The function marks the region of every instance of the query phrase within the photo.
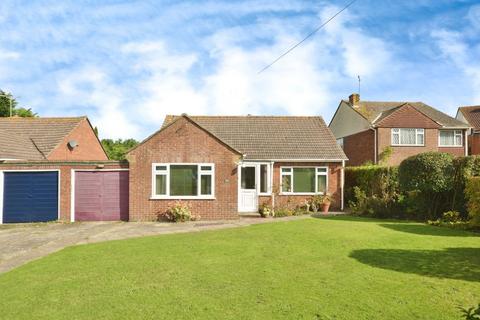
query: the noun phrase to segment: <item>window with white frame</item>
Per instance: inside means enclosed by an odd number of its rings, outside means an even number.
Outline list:
[[[396,146],[424,146],[425,137],[425,130],[421,128],[392,128],[391,131],[392,134],[391,139],[391,145]]]
[[[319,193],[324,194],[327,192],[328,180],[328,167],[281,167],[281,189],[282,193],[286,194],[290,193],[311,194]]]
[[[455,147],[460,146],[460,148],[463,144],[463,134],[462,130],[440,130],[439,133],[439,146],[448,147]]]
[[[260,173],[259,171],[260,178],[259,176],[260,183],[259,190],[260,194],[268,194],[270,190],[269,185],[270,177],[269,173],[270,169],[268,164],[260,164],[259,167]]]
[[[154,163],[152,167],[152,194],[153,198],[185,198],[208,197],[213,197],[214,193],[214,164],[209,163],[189,164],[168,164]]]

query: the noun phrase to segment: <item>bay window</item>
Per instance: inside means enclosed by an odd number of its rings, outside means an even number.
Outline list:
[[[327,192],[328,180],[328,167],[281,167],[281,192],[284,194],[318,194],[316,193],[324,194]]]
[[[424,138],[425,133],[424,129],[420,128],[391,128],[391,146],[424,146],[425,136]]]
[[[209,163],[193,164],[187,164],[180,163],[176,164],[152,164],[152,198],[176,198],[180,199],[199,198],[210,198],[214,196],[214,164]]]
[[[461,147],[463,144],[463,134],[462,130],[439,130],[439,146],[442,147]]]

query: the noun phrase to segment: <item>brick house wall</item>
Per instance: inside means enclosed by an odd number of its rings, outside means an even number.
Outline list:
[[[472,135],[469,135],[468,140],[469,138],[469,154],[472,155],[480,155],[480,133],[476,133]]]
[[[58,160],[66,161],[77,160],[96,160],[100,161],[109,160],[92,128],[88,120],[86,118],[80,122],[77,127],[73,129],[53,151],[48,155],[48,159],[53,161]],[[68,142],[72,140],[77,140],[78,146],[71,150],[68,146]]]
[[[406,158],[420,153],[432,151],[449,153],[455,156],[461,156],[465,155],[465,141],[463,141],[463,147],[439,147],[439,130],[441,126],[411,106],[405,106],[394,112],[385,118],[377,124],[377,160],[386,147],[392,147],[393,152],[386,165],[398,165]],[[391,128],[421,128],[425,129],[424,134],[424,146],[391,146]],[[463,129],[463,136],[465,132]]]
[[[100,170],[124,169],[128,169],[128,163],[115,161],[83,162],[62,162],[58,161],[46,162],[35,162],[17,162],[7,163],[9,162],[0,163],[0,170],[16,170],[20,171],[25,170],[59,170],[60,206],[60,221],[69,222],[71,218],[71,169],[77,169]],[[100,165],[102,168],[98,169]]]
[[[172,205],[178,200],[171,199],[151,199],[152,191],[152,163],[215,163],[215,199],[211,200],[200,199],[186,200],[179,200],[190,205],[194,214],[200,215],[202,220],[227,219],[238,219],[237,189],[238,185],[237,164],[240,159],[239,154],[187,119],[181,118],[160,132],[155,134],[128,154],[128,158],[130,165],[130,202],[129,209],[131,221],[154,221]]]
[[[379,154],[387,147],[392,147],[393,152],[387,164],[390,165],[398,165],[406,158],[420,153],[432,151],[449,153],[455,156],[465,156],[465,140],[463,143],[464,147],[438,147],[438,141],[439,129],[425,129],[424,135],[425,142],[424,146],[391,146],[391,128],[377,128],[378,136],[377,135],[378,143],[378,150]]]
[[[341,206],[341,175],[342,163],[326,163],[322,162],[314,163],[310,162],[306,163],[300,163],[296,162],[292,163],[286,162],[275,162],[273,169],[273,190],[280,190],[280,186],[281,182],[280,177],[280,168],[286,166],[296,167],[294,166],[313,167],[324,166],[328,167],[328,193],[332,195],[333,199],[331,206],[332,210],[340,210]],[[285,206],[289,203],[294,206],[297,205],[303,205],[307,199],[311,199],[312,195],[287,195],[275,194],[275,207],[280,207]],[[259,205],[264,203],[272,205],[272,196],[259,196]]]
[[[344,151],[348,158],[347,165],[350,166],[358,166],[370,161],[373,163],[375,159],[374,131],[369,129],[343,138],[343,147]]]

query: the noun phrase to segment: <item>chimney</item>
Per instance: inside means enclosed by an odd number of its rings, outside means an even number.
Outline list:
[[[352,106],[356,106],[360,100],[360,95],[356,93],[352,93],[349,97],[349,101]]]

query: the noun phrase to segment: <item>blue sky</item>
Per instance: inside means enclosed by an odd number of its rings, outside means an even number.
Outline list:
[[[101,137],[142,139],[159,127],[165,114],[267,114],[322,115],[328,123],[341,99],[357,90],[357,74],[362,78],[361,98],[367,100],[423,101],[453,115],[459,105],[480,104],[480,3],[476,1],[424,0],[407,1],[385,0],[360,0],[305,43],[265,72],[257,74],[259,70],[345,5],[348,1],[154,1],[17,1],[3,0],[0,5],[0,88],[13,93],[22,105],[31,107],[42,116],[64,116],[87,115],[99,129]]]

